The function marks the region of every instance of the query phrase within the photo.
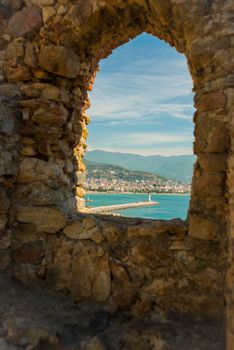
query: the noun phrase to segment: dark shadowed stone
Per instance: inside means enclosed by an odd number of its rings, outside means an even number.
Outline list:
[[[22,95],[18,87],[14,84],[5,83],[0,85],[0,95],[4,95],[2,96],[12,99],[19,99],[23,96]]]
[[[7,119],[7,117],[3,118],[2,122],[1,120],[0,129],[0,133],[8,135],[10,135],[12,134],[14,130],[15,122],[14,118],[11,116],[10,115]],[[1,113],[1,109],[0,107],[0,111]]]
[[[20,247],[14,251],[14,257],[17,263],[25,263],[36,264],[40,263],[42,258],[44,254],[44,246],[43,241],[39,240],[41,241],[36,241],[27,243]]]
[[[11,10],[10,6],[9,6],[6,4],[4,4],[0,2],[0,13],[3,17],[8,18],[11,16]]]
[[[11,343],[21,346],[30,345],[26,348],[38,349],[38,344],[40,344],[40,340],[47,340],[54,345],[58,344],[56,333],[53,329],[49,329],[44,325],[39,322],[41,321],[33,321],[29,319],[21,317],[15,317],[8,320],[7,323],[7,334],[6,339]],[[55,348],[53,349],[58,349],[57,345]],[[46,346],[44,349],[48,349]]]
[[[0,253],[0,270],[4,270],[9,267],[11,261],[10,257],[9,252],[8,250],[1,250]]]
[[[107,349],[99,338],[100,337],[95,337],[91,339],[86,345],[84,349],[87,350],[107,350]]]
[[[69,78],[77,78],[80,68],[80,59],[72,50],[60,45],[54,46],[56,45],[47,45],[41,49],[39,56],[39,62],[42,68],[51,73],[52,73]]]
[[[29,6],[31,7],[27,7],[20,11],[16,12],[10,20],[9,23],[9,30],[12,35],[17,36],[25,36],[31,34],[40,28],[42,24],[41,10],[36,6]]]
[[[3,50],[7,48],[8,44],[8,42],[2,38],[0,38],[0,50]]]
[[[103,331],[106,327],[109,321],[110,316],[108,312],[104,310],[99,310],[93,315],[90,321],[90,330],[92,333],[94,335],[98,333]]]
[[[24,1],[22,0],[9,0],[10,6],[12,10],[12,12],[19,11],[24,5]]]

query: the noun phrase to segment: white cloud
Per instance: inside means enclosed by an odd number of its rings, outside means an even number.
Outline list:
[[[167,113],[176,118],[180,118],[191,121],[193,113],[193,105],[189,103],[180,102],[181,98],[190,94],[192,89],[192,84],[189,75],[185,74],[187,70],[179,72],[176,68],[173,73],[165,70],[159,74],[141,74],[137,72],[141,71],[136,69],[137,73],[101,73],[97,77],[94,89],[90,96],[91,100],[91,108],[89,112],[92,121],[104,121],[135,119],[147,120],[151,116],[151,120],[155,118],[159,118],[162,113]],[[148,64],[146,59],[145,65]]]
[[[157,132],[141,132],[143,133],[138,132],[136,133],[123,133],[120,135],[112,135],[110,139],[105,139],[105,144],[111,144],[115,145],[117,142],[117,145],[121,139],[122,146],[134,145],[139,146],[160,145],[164,144],[163,145],[172,143],[174,144],[175,143],[179,144],[180,143],[191,142],[191,136],[187,134],[169,134]]]
[[[184,154],[193,154],[192,144],[193,138],[190,134],[178,134],[154,132],[138,132],[136,133],[123,133],[120,135],[106,135],[105,140],[98,140],[97,143],[90,140],[89,145],[89,150],[98,149],[109,151],[117,152],[132,153],[144,155],[152,155],[159,154],[169,156],[169,155]]]
[[[177,54],[173,50],[171,56],[168,48],[164,49],[161,45],[155,45],[153,51],[145,52],[145,59],[142,53],[136,55],[133,47],[128,51],[129,57],[122,53],[117,55],[117,60],[113,59],[110,64],[103,64],[103,69],[97,75],[93,90],[90,94],[91,102],[91,108],[88,112],[91,118],[92,130],[88,143],[91,149],[101,149],[109,151],[115,151],[135,153],[146,155],[153,154],[171,155],[182,154],[192,154],[192,144],[193,140],[192,131],[192,121],[194,112],[192,98],[192,81],[187,68],[185,57]],[[154,130],[158,132],[137,132],[143,130]],[[119,57],[123,61],[118,61]]]

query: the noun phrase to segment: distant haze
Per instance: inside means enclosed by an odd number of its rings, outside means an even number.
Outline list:
[[[126,168],[130,170],[135,170],[149,172],[164,177],[178,180],[190,183],[192,182],[193,167],[196,157],[193,155],[188,155],[172,156],[166,157],[157,155],[153,156],[143,156],[135,154],[125,153],[112,152],[108,152],[100,150],[95,150],[86,153],[85,159],[99,163],[109,164],[114,165],[120,166]]]

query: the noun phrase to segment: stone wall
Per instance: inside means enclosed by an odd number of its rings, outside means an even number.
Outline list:
[[[233,89],[234,84],[233,67],[233,16],[234,8],[232,0],[102,0],[5,0],[0,2],[0,128],[1,140],[0,147],[1,209],[0,266],[31,287],[39,283],[50,289],[71,295],[77,300],[93,300],[105,303],[109,309],[128,308],[137,313],[155,307],[170,311],[197,313],[220,313],[225,304],[226,270],[230,267],[227,280],[228,330],[229,349],[233,348],[234,337],[232,304],[234,295],[233,280],[233,170],[232,139]],[[90,104],[87,93],[92,88],[100,60],[111,54],[112,50],[145,31],[164,40],[186,55],[194,84],[196,113],[194,118],[195,126],[195,138],[194,151],[197,157],[194,173],[188,223],[176,222],[149,222],[79,215],[84,205],[84,165],[82,160],[86,147],[88,117],[86,111]]]
[[[164,221],[157,221],[117,218],[101,216],[81,216],[67,224],[64,220],[56,220],[56,226],[47,221],[52,213],[43,214],[40,208],[37,216],[28,210],[19,211],[17,219],[26,228],[18,235],[19,247],[14,250],[13,254],[15,262],[14,275],[26,285],[31,286],[45,281],[48,288],[72,296],[76,301],[89,300],[104,303],[108,311],[113,312],[119,309],[131,310],[133,314],[141,315],[151,310],[178,311],[184,313],[207,314],[222,314],[223,308],[224,281],[226,262],[226,254],[219,242],[196,240],[188,236],[188,228],[186,223],[180,220]],[[37,234],[28,233],[27,226],[33,224],[37,225]]]

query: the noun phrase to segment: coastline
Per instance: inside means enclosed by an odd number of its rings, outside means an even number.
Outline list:
[[[117,194],[121,194],[136,195],[134,194],[141,195],[147,195],[147,197],[149,193],[147,192],[144,193],[140,192],[113,192],[115,191],[107,192],[91,191],[87,191],[86,194],[86,195],[99,194],[109,194],[113,195]],[[151,195],[155,195],[160,196],[160,195],[183,196],[189,196],[192,194],[190,193],[158,193],[152,192]]]
[[[190,200],[191,196],[188,194],[160,194],[152,195],[151,200],[160,203],[156,206],[152,206],[151,208],[144,207],[138,208],[130,208],[127,210],[116,211],[111,213],[118,213],[118,216],[122,216],[147,219],[170,220],[176,217],[185,220],[187,215]],[[86,196],[85,201],[89,209],[102,206],[109,206],[127,203],[146,202],[148,198],[148,193],[143,193],[137,194],[130,192],[126,193],[107,192],[103,192],[89,191]]]

